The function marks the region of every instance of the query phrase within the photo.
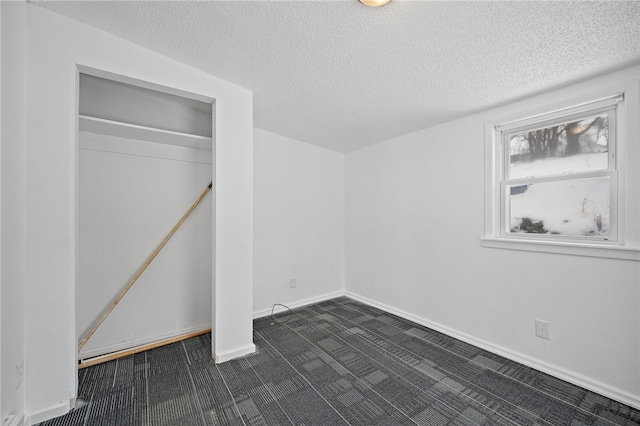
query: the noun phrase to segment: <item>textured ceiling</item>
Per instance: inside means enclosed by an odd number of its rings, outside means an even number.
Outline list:
[[[640,62],[640,1],[575,2],[411,1],[393,0],[384,7],[367,8],[355,0],[313,1],[261,1],[137,2],[103,1],[39,2],[36,4],[101,29],[253,91],[255,127],[345,153],[387,139],[435,125],[558,86]]]

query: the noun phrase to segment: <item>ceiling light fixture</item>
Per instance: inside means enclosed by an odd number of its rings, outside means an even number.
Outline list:
[[[361,3],[367,6],[374,7],[378,7],[386,4],[391,0],[359,0]]]

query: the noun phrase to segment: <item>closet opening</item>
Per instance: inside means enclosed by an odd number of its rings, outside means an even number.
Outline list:
[[[78,91],[77,232],[75,310],[77,340],[81,343],[77,355],[80,367],[93,364],[210,331],[212,318],[214,206],[215,175],[214,145],[215,111],[213,99],[179,90],[92,69],[80,68]],[[114,302],[197,199],[201,199],[114,307]],[[97,329],[92,328],[109,307],[113,307]],[[212,182],[213,190],[206,191]]]

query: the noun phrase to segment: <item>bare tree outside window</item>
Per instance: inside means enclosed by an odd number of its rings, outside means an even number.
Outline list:
[[[508,233],[542,234],[572,236],[595,236],[607,238],[610,232],[611,196],[611,185],[609,147],[610,142],[609,133],[610,123],[614,110],[542,127],[520,130],[505,135],[505,185],[508,214]]]
[[[597,116],[559,125],[509,135],[509,177],[514,178],[558,174],[594,170],[607,169],[608,135],[609,122],[608,113]],[[574,156],[583,156],[582,161],[570,158]],[[550,164],[543,164],[542,160],[551,160]],[[601,154],[594,156],[590,154]]]

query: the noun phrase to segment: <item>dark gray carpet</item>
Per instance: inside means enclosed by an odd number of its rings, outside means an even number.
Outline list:
[[[204,335],[149,351],[81,370],[79,374],[79,404],[71,413],[40,424],[48,426],[95,425],[402,425],[636,425],[640,424],[640,411],[382,311],[347,298],[339,298],[295,310],[289,321],[277,324],[269,317],[254,322],[254,341],[258,349],[257,354],[218,365],[213,364],[210,355],[210,335]],[[285,321],[288,315],[280,314],[276,320]]]

